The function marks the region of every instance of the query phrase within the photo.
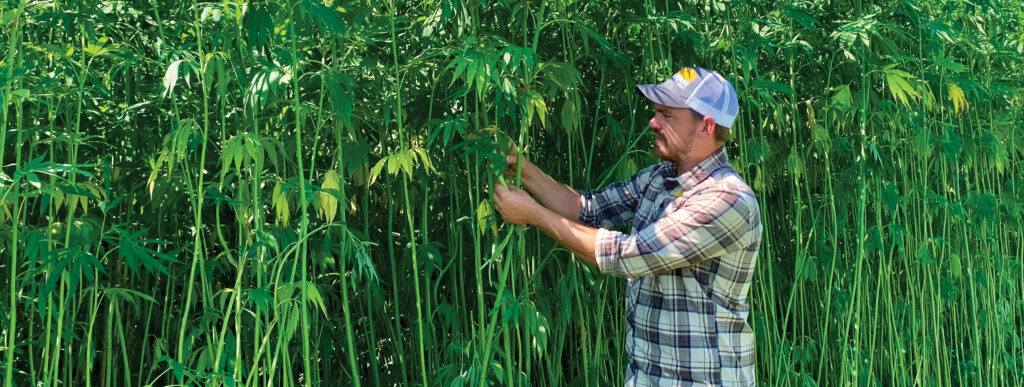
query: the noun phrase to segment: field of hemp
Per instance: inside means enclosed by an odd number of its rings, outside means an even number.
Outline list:
[[[633,91],[633,84],[660,82],[684,65],[716,69],[737,87],[741,113],[727,147],[732,164],[758,193],[765,231],[750,298],[760,384],[774,386],[1020,386],[1024,384],[1024,9],[1020,0],[686,0],[677,2],[648,0],[199,1],[2,0],[0,7],[0,345],[5,386],[135,386],[618,385],[625,372],[623,280],[602,275],[534,228],[512,227],[495,216],[490,195],[511,143],[553,177],[581,189],[599,188],[655,163],[648,123],[654,106]]]

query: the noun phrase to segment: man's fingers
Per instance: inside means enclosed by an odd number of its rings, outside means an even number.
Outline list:
[[[497,207],[501,207],[502,202],[506,199],[506,196],[509,192],[509,190],[505,188],[500,185],[496,185],[493,190],[492,197]]]

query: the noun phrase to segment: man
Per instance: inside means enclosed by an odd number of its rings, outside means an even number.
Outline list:
[[[604,273],[628,278],[626,292],[626,348],[629,359],[625,383],[629,386],[705,384],[751,386],[755,384],[754,335],[747,321],[749,310],[747,299],[762,232],[759,210],[754,193],[729,164],[723,145],[739,111],[735,88],[718,73],[695,67],[681,70],[662,84],[637,86],[638,91],[654,102],[656,115],[648,122],[655,137],[653,153],[664,162],[645,168],[626,182],[617,182],[599,190],[581,193],[554,180],[527,160],[509,155],[507,175],[521,168],[522,183],[528,191],[495,187],[494,196],[496,207],[506,222],[535,225],[587,263],[597,267]],[[627,235],[607,228],[632,224],[633,232]]]

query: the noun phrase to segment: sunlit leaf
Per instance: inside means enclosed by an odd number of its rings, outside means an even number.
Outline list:
[[[949,83],[947,89],[947,99],[952,102],[954,107],[954,111],[958,114],[965,110],[968,105],[963,90],[957,85],[953,83]]]
[[[321,216],[325,218],[328,223],[332,222],[336,216],[338,211],[338,200],[331,192],[318,192],[319,199],[318,212]],[[340,188],[340,180],[339,176],[335,170],[329,170],[324,174],[324,179],[321,185],[321,189],[325,191],[333,190],[336,191]]]

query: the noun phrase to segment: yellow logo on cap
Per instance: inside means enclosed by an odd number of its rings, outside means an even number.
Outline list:
[[[693,68],[687,67],[679,71],[678,74],[684,79],[688,82],[692,81],[697,75],[696,71]]]

